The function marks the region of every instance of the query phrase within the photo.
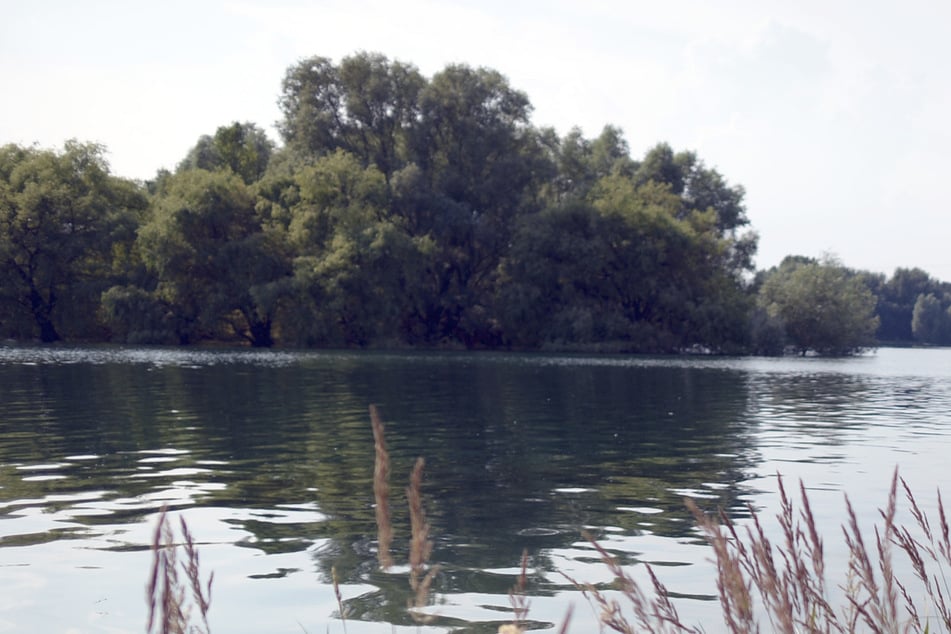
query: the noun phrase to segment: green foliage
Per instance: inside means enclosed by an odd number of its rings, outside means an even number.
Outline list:
[[[421,123],[413,137],[414,160],[428,176],[433,191],[465,206],[473,213],[500,221],[517,211],[526,186],[531,180],[530,166],[523,162],[523,151],[533,138],[525,133],[531,108],[526,96],[510,87],[499,72],[452,64],[436,75],[420,95]]]
[[[730,186],[717,171],[706,167],[693,152],[680,152],[675,154],[668,144],[660,144],[649,150],[633,176],[635,182],[640,184],[652,181],[668,184],[672,192],[681,198],[681,213],[685,214],[694,211],[714,210],[717,220],[717,227],[722,233],[731,232],[749,224],[743,203],[745,192],[741,186]]]
[[[802,354],[810,351],[818,354],[839,355],[856,353],[874,345],[874,335],[879,323],[874,313],[875,298],[861,280],[834,259],[826,258],[821,261],[788,258],[780,266],[769,273],[759,292],[758,301],[770,318],[784,324],[787,341]]]
[[[946,283],[941,283],[934,279],[926,272],[918,268],[898,268],[888,280],[882,284],[878,295],[879,299],[877,312],[882,322],[878,334],[880,339],[891,342],[910,342],[918,340],[913,331],[912,326],[915,305],[920,296],[931,294],[944,304],[951,303],[951,291]]]
[[[754,354],[762,356],[780,356],[784,354],[787,345],[786,324],[778,315],[772,316],[763,306],[757,306],[752,313],[750,324],[750,351]]]
[[[631,179],[617,173],[601,178],[591,189],[588,202],[569,203],[527,218],[517,234],[505,266],[507,285],[502,291],[505,330],[517,345],[611,344],[615,348],[642,351],[676,351],[698,346],[720,349],[742,346],[748,309],[740,281],[728,266],[729,243],[718,235],[713,211],[694,212],[685,218],[678,218],[681,202],[668,185],[651,180],[638,187]]]
[[[911,325],[913,334],[916,340],[923,343],[944,345],[951,342],[951,316],[947,310],[933,293],[919,295],[914,306]]]
[[[391,61],[379,54],[360,53],[343,59],[338,67],[324,57],[308,58],[289,68],[283,81],[279,105],[283,114],[279,129],[289,148],[301,157],[318,158],[340,149],[359,157],[364,166],[376,166],[388,181],[391,175],[406,163],[407,136],[409,128],[418,120],[419,94],[426,82],[414,66]]]
[[[170,344],[177,343],[173,312],[169,306],[154,294],[134,285],[113,286],[102,294],[102,312],[104,320],[110,327],[112,341],[134,344]]]
[[[214,136],[205,135],[200,137],[196,145],[179,165],[178,170],[202,169],[210,171],[229,169],[247,184],[257,181],[262,177],[266,170],[275,146],[265,132],[254,124],[235,122],[227,126],[219,127]]]
[[[335,63],[323,57],[307,58],[287,69],[280,96],[282,148],[277,148],[255,124],[235,122],[199,139],[174,174],[162,171],[142,189],[109,175],[101,147],[69,142],[61,154],[8,145],[0,153],[0,335],[54,340],[63,336],[150,342],[245,341],[255,345],[463,345],[469,347],[576,346],[648,351],[778,352],[788,345],[801,352],[850,353],[872,345],[870,300],[878,317],[880,340],[947,342],[951,288],[917,269],[898,269],[890,279],[804,258],[793,258],[749,284],[758,237],[748,226],[743,191],[691,153],[659,143],[635,161],[620,129],[609,125],[589,140],[576,128],[564,136],[531,126],[531,102],[498,71],[455,64],[425,79],[414,66],[363,51]]]
[[[297,172],[294,181],[295,199],[289,210],[283,236],[293,255],[292,299],[281,310],[282,334],[289,341],[304,345],[369,345],[372,341],[398,341],[415,283],[421,275],[423,238],[414,238],[405,231],[399,219],[388,213],[386,181],[377,167],[363,167],[357,157],[340,149]]]
[[[0,149],[0,297],[0,325],[11,335],[37,336],[46,343],[63,338],[99,338],[103,336],[97,320],[100,293],[117,275],[113,260],[128,252],[145,203],[144,195],[134,183],[111,176],[101,146],[68,141],[60,152],[8,145]]]
[[[286,233],[294,255],[295,302],[285,312],[297,342],[358,345],[394,335],[383,323],[399,323],[398,339],[412,343],[459,343],[478,346],[621,342],[628,349],[670,350],[699,345],[720,349],[741,347],[747,336],[748,302],[741,276],[751,269],[757,236],[736,231],[747,224],[742,188],[731,186],[715,171],[706,168],[692,153],[675,153],[666,145],[656,147],[641,164],[633,160],[620,128],[607,125],[598,137],[588,141],[575,129],[563,141],[552,131],[532,128],[530,100],[494,70],[452,64],[425,81],[413,67],[363,52],[335,64],[326,58],[312,57],[289,68],[283,84],[281,133],[297,167],[268,182],[260,204]],[[377,277],[381,260],[398,273],[383,283]],[[381,313],[372,298],[386,297],[391,307]],[[570,233],[578,222],[588,225],[590,236]],[[387,244],[385,251],[374,254],[371,245]],[[396,250],[400,260],[387,259]]]
[[[163,191],[153,200],[151,220],[139,231],[139,243],[144,261],[157,280],[155,298],[172,308],[175,333],[181,343],[210,338],[242,338],[257,346],[273,345],[271,326],[280,293],[269,292],[289,274],[289,267],[276,235],[264,230],[256,213],[254,196],[239,178],[232,173],[191,170],[170,177]]]

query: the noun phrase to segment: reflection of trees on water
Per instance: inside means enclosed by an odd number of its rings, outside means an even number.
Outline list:
[[[619,526],[630,531],[644,530],[645,518],[654,532],[678,537],[689,533],[690,521],[681,499],[689,492],[711,496],[711,503],[735,509],[744,468],[749,465],[749,442],[739,422],[746,407],[746,395],[740,375],[678,368],[602,368],[520,365],[458,357],[424,358],[411,363],[382,356],[326,367],[275,371],[281,374],[283,431],[294,422],[307,426],[301,437],[275,438],[280,425],[244,430],[251,437],[257,436],[284,455],[269,459],[290,473],[274,493],[284,495],[309,481],[322,511],[330,516],[321,535],[342,543],[334,557],[318,556],[318,564],[326,580],[332,564],[345,579],[364,579],[373,562],[372,444],[365,405],[378,403],[387,422],[387,437],[393,460],[392,487],[397,556],[405,560],[409,521],[401,493],[416,455],[427,457],[425,492],[436,543],[435,557],[463,571],[511,567],[526,547],[539,554],[575,543],[583,526]],[[266,500],[268,481],[248,496]],[[253,485],[245,480],[229,488],[232,494]],[[262,444],[248,452],[261,460]],[[253,469],[260,477],[272,470]]]
[[[70,486],[112,488],[120,496],[149,496],[180,485],[180,480],[213,481],[218,487],[199,487],[194,503],[225,508],[266,509],[315,501],[323,517],[318,521],[268,521],[267,517],[231,520],[265,553],[303,550],[320,541],[313,560],[323,582],[329,583],[333,566],[343,583],[368,583],[378,588],[359,608],[397,623],[396,611],[405,617],[406,575],[381,575],[376,569],[372,479],[374,451],[366,406],[377,403],[385,419],[391,457],[396,561],[406,561],[409,525],[403,489],[416,456],[427,458],[424,495],[436,545],[433,558],[444,564],[437,591],[506,593],[515,576],[486,571],[515,568],[525,547],[539,570],[556,567],[547,554],[576,544],[582,527],[614,526],[632,534],[644,531],[674,537],[689,535],[691,522],[681,500],[687,492],[710,497],[709,503],[737,511],[744,471],[756,462],[745,425],[749,388],[741,372],[660,365],[652,367],[542,364],[532,358],[455,355],[344,355],[308,356],[284,366],[243,365],[159,366],[124,364],[35,368],[16,388],[43,400],[43,423],[34,447],[17,445],[20,460],[50,460],[83,453],[99,455]],[[143,463],[140,451],[171,447],[183,452],[168,466],[203,467],[208,471],[183,476],[147,477],[163,464]],[[9,495],[33,495],[14,474],[0,474]]]

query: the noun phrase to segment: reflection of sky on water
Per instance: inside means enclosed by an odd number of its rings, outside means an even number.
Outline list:
[[[856,504],[883,504],[894,468],[913,485],[928,491],[945,484],[947,458],[951,444],[951,350],[923,350],[883,349],[875,356],[855,360],[852,367],[843,359],[826,362],[831,371],[816,371],[809,359],[790,364],[789,371],[749,374],[750,417],[757,427],[756,439],[763,460],[756,471],[766,476],[780,471],[792,482],[802,478],[812,490],[847,491]],[[857,369],[853,375],[840,370],[851,367]]]

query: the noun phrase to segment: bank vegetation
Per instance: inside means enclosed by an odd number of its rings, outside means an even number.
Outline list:
[[[609,125],[591,139],[575,128],[563,136],[532,124],[530,99],[494,70],[453,64],[426,78],[413,65],[362,52],[337,62],[321,57],[306,58],[287,69],[280,95],[280,146],[253,122],[233,122],[199,138],[174,171],[162,170],[145,183],[111,175],[103,146],[73,140],[56,149],[8,145],[0,148],[0,338],[17,340],[306,347],[432,347],[639,352],[783,353],[850,354],[882,343],[951,342],[951,287],[914,268],[896,270],[891,277],[848,268],[833,258],[790,257],[773,270],[754,270],[757,236],[747,215],[743,190],[695,155],[660,143],[639,157],[633,157],[620,129]]]

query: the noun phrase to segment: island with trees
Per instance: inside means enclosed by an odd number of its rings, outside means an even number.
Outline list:
[[[16,340],[307,347],[438,347],[667,353],[671,352],[849,354],[882,344],[951,344],[951,286],[916,268],[897,269],[892,276],[850,269],[834,258],[789,257],[771,270],[755,271],[756,237],[746,213],[743,190],[693,154],[662,143],[633,158],[620,130],[608,124],[595,139],[575,129],[564,135],[532,125],[530,100],[495,70],[451,64],[428,79],[414,65],[360,52],[336,63],[320,56],[299,61],[286,71],[280,96],[279,147],[253,122],[232,122],[199,139],[173,172],[163,170],[145,184],[111,175],[103,146],[72,140],[58,150],[8,145],[0,148],[0,338]]]

